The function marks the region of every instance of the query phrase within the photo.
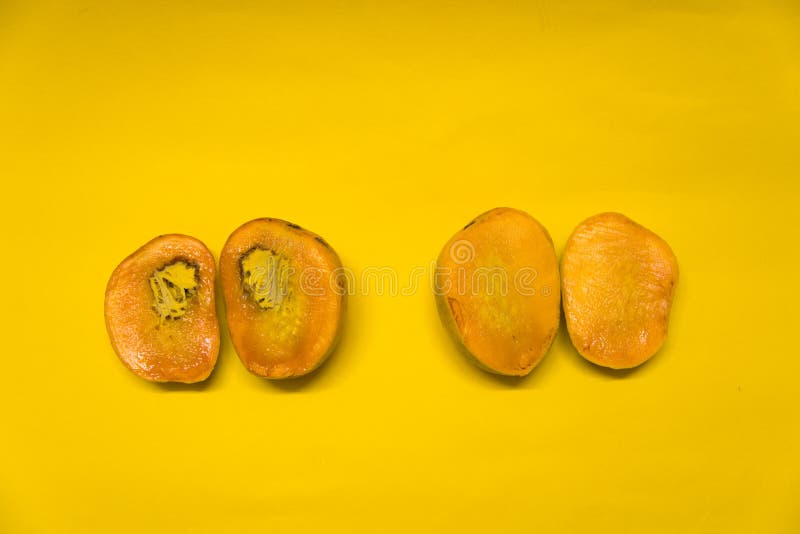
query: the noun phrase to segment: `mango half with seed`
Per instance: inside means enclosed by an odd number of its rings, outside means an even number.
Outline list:
[[[150,381],[191,383],[205,380],[214,369],[219,349],[219,328],[216,314],[214,289],[215,263],[213,256],[202,242],[190,236],[173,234],[156,237],[122,261],[114,271],[107,285],[105,296],[105,322],[112,346],[123,364],[137,375]]]
[[[552,344],[558,329],[560,314],[560,286],[557,260],[552,241],[546,229],[527,213],[512,208],[496,208],[479,216],[451,238],[444,247],[438,259],[435,280],[436,299],[442,322],[463,349],[479,366],[493,373],[516,376],[526,376],[542,359]]]
[[[592,217],[578,225],[569,239],[562,257],[562,290],[566,323],[573,345],[584,358],[601,366],[619,369],[638,366],[653,356],[665,342],[673,297],[678,278],[678,266],[676,258],[668,244],[659,236],[623,215],[616,213],[604,213]]]
[[[345,310],[346,288],[340,259],[328,243],[319,236],[283,220],[264,218],[251,221],[236,229],[227,240],[220,257],[220,268],[227,311],[227,321],[234,347],[244,365],[254,374],[272,379],[302,376],[316,369],[333,351],[340,334]]]

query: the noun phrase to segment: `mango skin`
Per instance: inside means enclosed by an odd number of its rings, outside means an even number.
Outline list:
[[[620,213],[601,213],[584,221],[576,227],[569,239],[562,256],[561,266],[563,307],[569,336],[578,353],[592,363],[614,369],[627,369],[641,365],[657,353],[666,340],[671,307],[678,278],[678,262],[673,252],[664,239]]]
[[[450,239],[444,246],[437,262],[437,278],[441,269],[454,267],[451,248],[465,242],[473,244],[476,263],[456,264],[467,269],[485,267],[487,258],[497,254],[504,259],[498,263],[509,272],[509,287],[508,298],[488,301],[475,306],[461,295],[445,292],[437,287],[435,297],[438,313],[444,327],[461,351],[481,369],[494,374],[519,377],[528,375],[541,361],[547,353],[557,333],[560,320],[560,284],[557,260],[552,240],[544,227],[527,213],[511,208],[495,208],[478,216]],[[536,268],[540,287],[549,287],[550,293],[524,297],[515,292],[513,278],[519,268]],[[504,308],[506,302],[512,303],[524,312],[507,317],[499,312],[502,329],[494,329],[493,321],[487,321],[476,312],[485,307],[497,311]],[[486,335],[474,335],[481,331]]]

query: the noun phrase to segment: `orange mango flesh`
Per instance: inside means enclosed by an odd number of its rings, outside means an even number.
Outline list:
[[[150,381],[194,383],[205,380],[214,369],[219,349],[219,329],[215,306],[215,262],[212,255],[202,242],[189,236],[173,234],[156,237],[121,262],[109,280],[105,295],[105,318],[107,330],[113,347],[123,364],[137,375]]]
[[[560,317],[560,286],[557,260],[552,241],[546,229],[527,213],[509,208],[497,208],[481,215],[452,237],[444,247],[438,259],[436,277],[437,303],[443,323],[465,351],[483,368],[498,375],[525,376],[544,358],[556,335]]]
[[[619,213],[603,213],[587,219],[576,228],[567,243],[562,258],[562,290],[566,323],[573,345],[584,358],[601,366],[618,369],[635,367],[646,361],[658,351],[666,339],[670,310],[678,277],[677,260],[667,243],[656,234]]]
[[[266,378],[276,379],[302,376],[317,368],[333,350],[342,327],[346,293],[341,272],[342,266],[337,254],[320,236],[285,221],[265,218],[248,222],[233,232],[224,246],[220,259],[220,268],[227,311],[227,321],[234,346],[242,362],[253,373]]]

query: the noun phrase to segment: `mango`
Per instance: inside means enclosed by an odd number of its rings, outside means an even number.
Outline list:
[[[194,237],[172,234],[157,237],[141,247],[121,262],[113,272],[106,287],[104,312],[107,331],[113,348],[122,363],[135,374],[149,381],[194,383],[205,380],[214,369],[219,351],[219,328],[215,307],[215,260],[205,245]]]
[[[337,254],[323,238],[294,224],[279,219],[263,218],[244,223],[230,235],[221,253],[220,268],[226,308],[227,323],[236,352],[246,368],[256,375],[271,379],[281,379],[306,375],[321,365],[334,349],[339,338],[345,313],[347,288],[341,262]]]
[[[510,208],[497,208],[480,215],[453,236],[445,245],[438,258],[434,283],[439,314],[445,327],[465,353],[484,370],[501,375],[526,376],[540,362],[549,349],[557,333],[560,317],[560,286],[558,264],[552,240],[546,229],[535,219],[523,211]]]
[[[570,338],[577,351],[586,359],[600,366],[617,369],[636,367],[651,358],[663,344],[667,335],[670,311],[678,278],[677,259],[668,244],[659,236],[620,213],[603,213],[592,217],[579,224],[570,237],[563,253],[561,265],[563,305],[566,323]]]

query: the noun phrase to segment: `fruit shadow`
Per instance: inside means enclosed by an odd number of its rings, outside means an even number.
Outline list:
[[[277,390],[289,393],[299,393],[305,391],[310,388],[316,383],[321,383],[330,371],[330,367],[336,367],[339,359],[337,356],[340,349],[338,345],[332,353],[318,368],[307,374],[302,376],[279,379],[269,379],[250,373],[254,379],[261,383],[261,387],[272,390]]]

